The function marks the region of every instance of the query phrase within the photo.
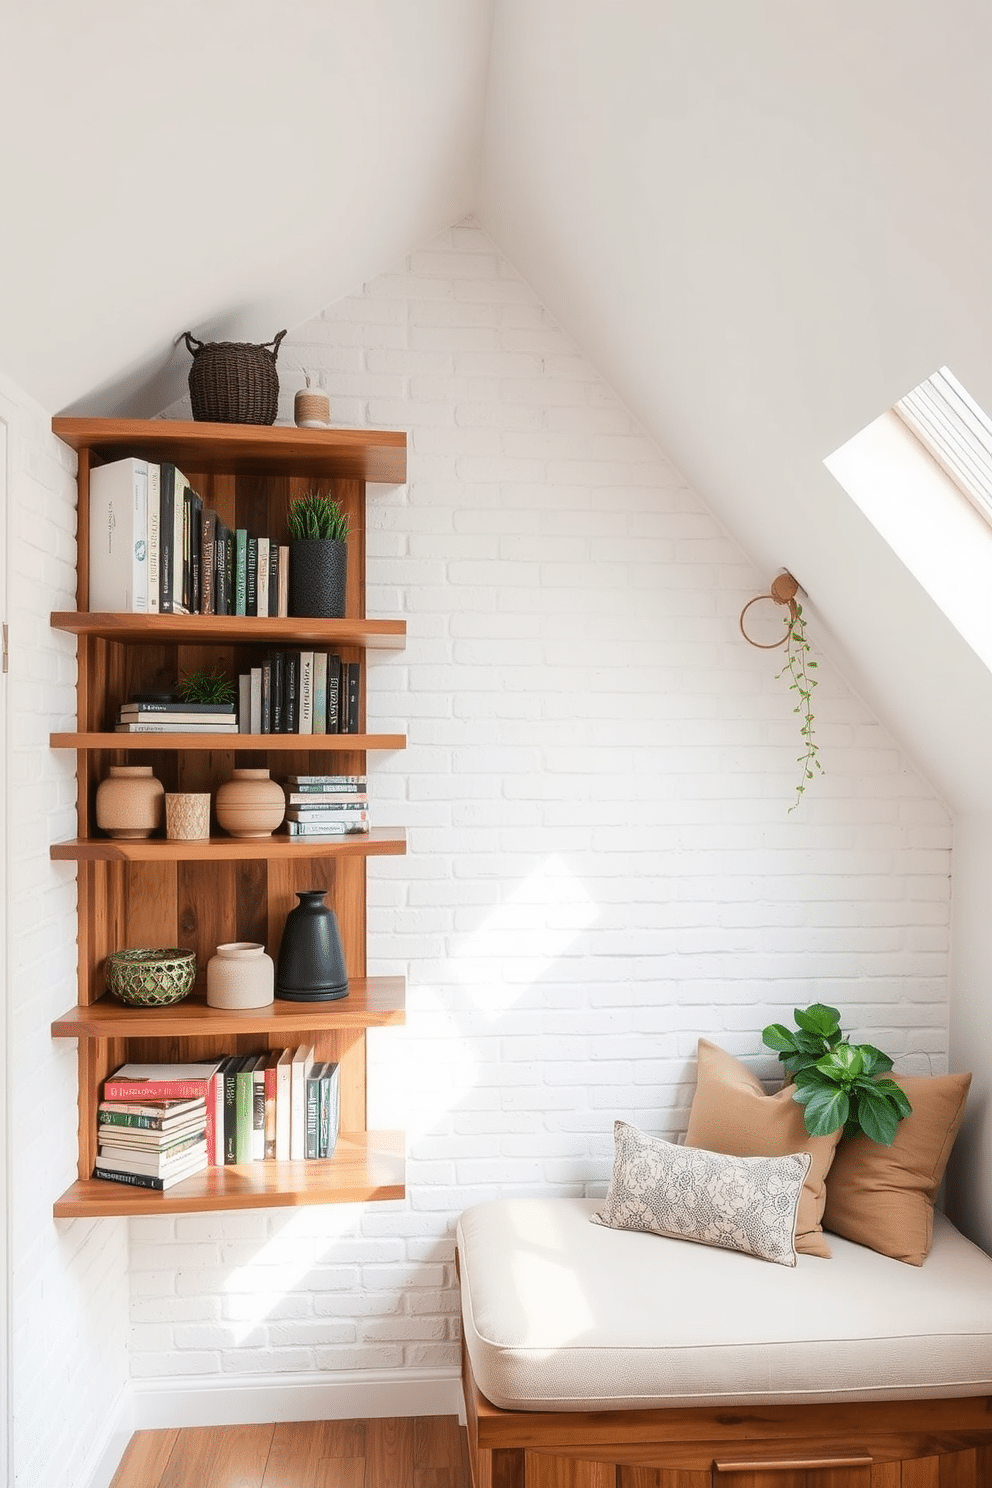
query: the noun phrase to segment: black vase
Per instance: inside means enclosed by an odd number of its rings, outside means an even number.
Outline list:
[[[334,1000],[346,997],[349,991],[346,965],[336,915],[323,902],[327,890],[296,891],[300,903],[287,916],[278,955],[274,992],[278,998],[302,1002]]]
[[[344,618],[346,603],[347,543],[328,539],[305,539],[291,542],[289,546],[289,615],[300,617]]]

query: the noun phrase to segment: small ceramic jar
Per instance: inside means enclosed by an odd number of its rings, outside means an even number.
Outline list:
[[[230,1010],[250,1009],[268,1005],[273,1001],[274,985],[274,968],[272,959],[265,953],[264,945],[259,943],[235,942],[220,945],[208,963],[206,972],[207,1002],[211,1007]]]

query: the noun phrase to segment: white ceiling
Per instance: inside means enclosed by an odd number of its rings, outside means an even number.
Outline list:
[[[1,58],[0,368],[52,411],[154,414],[182,393],[189,362],[178,333],[260,340],[302,321],[472,210],[769,577],[787,565],[805,587],[813,639],[824,643],[954,806],[992,813],[992,773],[984,769],[992,727],[992,678],[822,466],[823,459],[922,378],[944,363],[992,410],[992,197],[991,6],[972,0],[837,0],[825,7],[770,0],[192,0],[153,5],[124,0],[5,1]]]

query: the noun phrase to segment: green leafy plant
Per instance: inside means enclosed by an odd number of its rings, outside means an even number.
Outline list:
[[[812,674],[817,667],[817,662],[811,658],[811,649],[805,633],[805,621],[801,605],[795,602],[794,614],[790,614],[786,647],[786,663],[778,677],[789,677],[789,687],[799,695],[794,711],[800,718],[800,733],[803,744],[803,752],[797,759],[801,767],[800,780],[796,787],[796,797],[789,809],[790,813],[798,806],[808,782],[813,779],[815,773],[822,773],[814,731],[814,717],[811,704],[812,692],[818,681]]]
[[[287,515],[287,527],[291,541],[322,540],[346,542],[349,531],[349,518],[337,499],[317,492],[310,492],[291,501]]]
[[[185,703],[227,704],[234,703],[236,696],[236,684],[226,676],[222,667],[218,663],[213,669],[186,673],[180,677],[177,688],[180,697]]]
[[[775,1052],[796,1086],[793,1100],[803,1105],[806,1129],[811,1136],[825,1136],[843,1127],[845,1138],[859,1131],[881,1145],[892,1145],[900,1120],[911,1113],[913,1107],[900,1087],[885,1075],[894,1066],[891,1058],[870,1044],[852,1045],[840,1029],[840,1015],[837,1009],[816,1003],[805,1010],[795,1009],[796,1032],[791,1031],[782,1024],[771,1024],[763,1030],[762,1041]]]

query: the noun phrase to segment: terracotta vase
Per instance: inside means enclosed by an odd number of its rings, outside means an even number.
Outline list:
[[[334,1000],[347,996],[349,991],[347,971],[337,920],[333,911],[323,904],[326,890],[296,891],[300,902],[287,916],[278,955],[277,974],[277,996],[282,999],[304,1002]]]
[[[162,827],[164,819],[164,786],[154,777],[151,766],[110,766],[108,777],[101,781],[97,789],[95,807],[97,826],[113,838],[126,839],[147,838]]]
[[[274,983],[273,961],[265,952],[264,945],[250,942],[236,942],[219,945],[207,965],[207,1003],[212,1007],[231,1010],[249,1009],[268,1005],[273,1001]]]
[[[281,786],[271,780],[268,769],[240,768],[234,770],[230,779],[219,787],[216,794],[216,816],[219,825],[232,836],[240,838],[268,837],[282,822],[285,812],[285,797]]]

